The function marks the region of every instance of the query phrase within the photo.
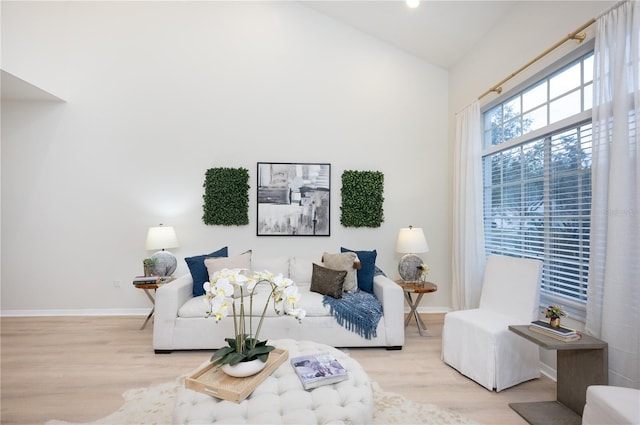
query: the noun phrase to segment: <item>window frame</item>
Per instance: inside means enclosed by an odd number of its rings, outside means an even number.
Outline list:
[[[566,130],[577,129],[592,122],[592,99],[586,99],[587,94],[582,80],[578,87],[553,97],[550,96],[550,88],[546,87],[547,92],[545,101],[547,118],[547,125],[524,134],[520,125],[520,135],[507,141],[503,141],[495,145],[487,146],[485,140],[487,130],[486,125],[485,114],[496,106],[510,102],[512,98],[523,94],[527,89],[532,88],[544,81],[549,81],[573,63],[594,50],[594,40],[590,40],[521,83],[482,106],[480,110],[482,118],[482,138],[483,148],[482,152],[483,170],[485,157],[523,145],[538,140],[543,140]],[[551,113],[550,108],[551,102],[562,97],[576,90],[584,91],[580,100],[582,109],[590,105],[588,109],[550,124],[549,119]],[[572,297],[568,297],[548,292],[542,288],[546,285],[541,282],[541,293],[540,300],[541,306],[547,306],[551,304],[562,304],[573,319],[585,321],[586,313],[586,299],[584,302]],[[523,111],[522,107],[524,102],[521,96],[519,118],[522,122],[523,117],[529,111]],[[583,66],[581,72],[587,73]],[[483,221],[485,207],[483,203]],[[485,242],[485,251],[489,248]],[[536,106],[530,109],[535,111]],[[483,178],[487,178],[486,174]]]

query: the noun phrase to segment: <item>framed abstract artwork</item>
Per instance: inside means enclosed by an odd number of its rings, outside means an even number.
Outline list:
[[[330,192],[331,166],[327,163],[294,163],[261,162],[257,163],[257,236],[330,236]]]

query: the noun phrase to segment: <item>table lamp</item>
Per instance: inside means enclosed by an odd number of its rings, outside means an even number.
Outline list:
[[[179,247],[175,232],[173,226],[163,226],[161,223],[159,226],[149,228],[146,241],[146,250],[161,250],[150,256],[155,262],[153,274],[164,277],[169,276],[177,269],[177,262],[176,257],[165,249],[170,248]]]
[[[429,248],[422,229],[409,226],[410,227],[400,229],[397,239],[396,248],[396,252],[405,254],[401,259],[398,265],[398,271],[403,280],[408,281],[418,281],[422,271],[421,267],[423,264],[422,258],[414,254],[428,252]]]

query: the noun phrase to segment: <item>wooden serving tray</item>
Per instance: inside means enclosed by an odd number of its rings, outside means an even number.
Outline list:
[[[264,369],[258,373],[250,377],[240,378],[232,377],[224,373],[219,366],[211,363],[207,364],[185,379],[185,387],[214,397],[234,402],[239,403],[245,399],[274,371],[283,363],[288,359],[288,351],[283,349],[275,349],[270,352]]]

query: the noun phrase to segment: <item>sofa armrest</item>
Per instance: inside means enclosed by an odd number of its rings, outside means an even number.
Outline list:
[[[183,304],[193,297],[193,280],[191,274],[185,274],[175,280],[161,286],[156,290],[153,335],[153,346],[155,350],[172,350],[173,333],[178,315],[178,311]]]
[[[404,343],[404,293],[402,288],[389,278],[383,275],[378,275],[374,277],[374,292],[376,296],[382,304],[384,317],[385,329],[387,337],[387,347],[402,347]]]

